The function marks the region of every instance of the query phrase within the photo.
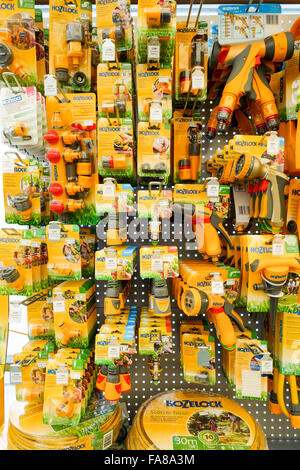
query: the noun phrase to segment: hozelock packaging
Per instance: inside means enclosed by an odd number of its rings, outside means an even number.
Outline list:
[[[194,121],[192,117],[184,117],[182,116],[177,118],[174,117],[172,122],[173,150],[173,181],[176,183],[181,183],[194,181],[201,182],[201,175],[202,131],[201,133],[202,125],[200,121]]]
[[[216,384],[215,357],[215,342],[213,337],[205,335],[187,333],[181,335],[181,351],[184,379],[185,381],[200,384],[204,384],[212,386]]]
[[[300,370],[300,343],[299,338],[300,324],[299,307],[292,313],[282,312],[278,312],[278,324],[277,351],[277,355],[279,372],[285,375],[294,375],[299,376]]]
[[[35,18],[35,5],[34,0],[30,0],[25,3],[15,0],[11,0],[7,3],[4,3],[1,9],[0,22],[0,39],[2,46],[3,53],[1,62],[0,73],[9,72],[16,75],[22,86],[36,85],[37,79],[36,45],[34,28]]]
[[[173,80],[174,86],[174,99],[176,107],[183,107],[186,101],[193,103],[197,96],[197,101],[205,101],[207,94],[207,63],[208,59],[207,48],[208,27],[207,23],[203,21],[199,21],[197,25],[188,25],[184,22],[177,23],[175,43],[174,70]]]
[[[178,248],[175,246],[148,246],[146,247],[141,247],[140,252],[140,276],[143,278],[155,278],[162,279],[173,278],[178,277],[179,273],[178,258]]]
[[[96,233],[94,228],[86,228],[80,227],[79,235],[80,241],[80,247],[81,263],[82,275],[85,277],[94,276],[95,262],[96,240]]]
[[[151,113],[153,113],[152,106],[156,104],[161,107],[160,114],[161,112],[161,121],[168,121],[172,116],[172,94],[171,71],[170,67],[153,71],[149,71],[146,64],[137,64],[137,79],[138,101],[138,115],[139,121],[151,122],[152,117]]]
[[[40,182],[39,165],[37,159],[21,159],[17,154],[13,153],[12,155],[7,155],[3,163],[3,192],[5,212],[5,221],[9,224],[32,225],[37,226],[41,226],[41,197]]]
[[[110,177],[116,178],[117,180],[133,184],[136,180],[135,157],[136,148],[134,142],[132,120],[120,118],[115,119],[107,118],[99,118],[98,123],[98,169],[99,173],[103,178]]]
[[[110,178],[105,178],[103,183],[96,185],[96,211],[98,215],[101,215],[113,213],[123,213],[134,214],[135,212],[134,204],[135,198],[134,191],[131,185],[126,183],[122,184],[117,183],[116,179]]]
[[[96,252],[95,257],[95,280],[130,280],[133,274],[136,264],[137,250],[135,246],[120,247],[109,247]]]
[[[27,307],[28,330],[28,335],[30,340],[45,339],[50,339],[54,338],[54,315],[53,308],[52,289],[44,289],[38,293],[38,294],[28,298],[23,303]]]
[[[120,63],[119,68],[116,67],[112,69],[107,63],[99,63],[97,70],[97,78],[98,116],[103,118],[110,117],[114,118],[118,117],[132,119],[133,117],[132,101],[133,97],[132,72],[131,64],[127,63]]]
[[[75,225],[62,225],[55,223],[53,223],[46,227],[47,235],[48,261],[48,276],[50,280],[65,280],[70,279],[77,280],[81,279],[82,272],[81,263],[79,226]]]
[[[86,92],[90,90],[91,84],[91,60],[90,33],[92,22],[92,5],[90,1],[81,2],[74,4],[65,4],[63,0],[51,0],[49,8],[50,41],[49,48],[49,66],[50,74],[55,74],[62,88],[66,91],[77,91]]]
[[[158,3],[156,0],[139,0],[138,5],[137,35],[138,51],[138,62],[141,64],[147,64],[148,60],[153,60],[153,56],[155,55],[156,60],[162,66],[171,66],[174,50],[174,43],[176,27],[176,2],[174,1],[164,0]],[[156,47],[155,54],[151,50],[151,42],[149,42],[153,37],[158,38],[159,43]]]
[[[53,306],[54,316],[55,340],[58,347],[68,347],[87,348],[95,332],[97,316],[95,305],[95,288],[93,280],[83,280],[79,281],[66,281],[53,288]]]
[[[97,25],[99,49],[102,62],[111,61],[115,60],[116,53],[119,53],[120,59],[122,58],[122,54],[128,53],[132,47],[132,42],[133,38],[132,33],[132,21],[130,11],[130,2],[127,0],[123,1],[119,0],[113,0],[109,2],[99,0],[96,4]]]
[[[138,122],[138,132],[137,136],[138,142],[138,174],[141,180],[145,182],[155,179],[165,184],[169,181],[171,168],[170,167],[170,147],[171,139],[170,124],[166,122],[160,124],[158,128],[149,128],[149,123],[143,122]]]

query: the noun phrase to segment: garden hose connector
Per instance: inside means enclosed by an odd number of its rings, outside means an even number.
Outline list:
[[[148,369],[152,378],[153,383],[156,385],[159,383],[159,380],[162,369],[160,361],[160,357],[149,356],[148,363]]]
[[[44,392],[40,390],[37,390],[24,388],[22,391],[22,401],[29,402],[31,402],[35,400],[43,400]]]
[[[107,375],[108,373],[108,366],[106,365],[102,365],[100,370],[99,371],[96,382],[96,385],[95,385],[98,390],[103,392],[105,391]]]
[[[110,401],[117,401],[120,399],[121,393],[121,385],[119,371],[119,367],[117,366],[108,366],[108,368],[105,389],[104,394],[105,400]]]
[[[84,55],[82,48],[85,42],[85,30],[83,24],[79,22],[75,22],[68,23],[66,27],[66,41],[68,44],[68,49],[67,56],[71,63],[73,68],[79,68],[80,62]]]
[[[69,65],[68,56],[60,54],[56,54],[54,57],[54,61],[55,73],[57,78],[60,83],[67,83],[69,79]]]
[[[126,159],[125,155],[115,155],[113,156],[106,156],[102,157],[102,167],[105,168],[109,168],[118,170],[122,170],[126,169]]]
[[[109,280],[107,283],[106,294],[104,300],[104,315],[115,315],[120,314],[122,306],[120,292],[121,294],[121,286],[120,281]]]
[[[61,334],[61,345],[62,347],[66,347],[71,339],[75,338],[79,338],[81,335],[81,331],[79,330],[71,330],[68,324],[64,322],[62,322],[59,326],[59,330]]]
[[[26,221],[30,220],[32,211],[32,203],[30,198],[27,194],[23,193],[21,193],[14,196],[8,196],[8,201],[9,205],[15,209],[23,218]]]
[[[152,291],[153,299],[153,314],[156,316],[167,316],[171,315],[171,304],[168,287],[166,280],[160,279],[153,279],[153,287]]]
[[[115,25],[114,27],[108,28],[102,30],[102,40],[111,39],[115,41],[116,42],[120,42],[124,41],[125,37],[125,30],[122,24],[118,24],[120,25]]]
[[[157,5],[151,8],[146,8],[144,11],[145,17],[146,15],[146,20],[148,27],[152,28],[154,27],[158,27],[169,24],[171,21],[171,9],[169,8],[159,6],[161,5]]]
[[[130,391],[131,390],[131,386],[130,375],[128,370],[128,366],[125,364],[119,366],[119,370],[121,389],[121,393],[125,393]]]
[[[3,28],[0,32],[0,70],[3,68],[9,68],[10,72],[11,72],[19,76],[20,78],[25,79],[27,78],[27,74],[23,71],[23,66],[16,62],[13,53],[12,40],[12,36],[9,30]]]
[[[61,417],[65,417],[69,419],[72,418],[72,417],[74,413],[74,403],[73,399],[69,399],[63,399],[56,408],[55,410],[57,415]]]
[[[0,276],[2,280],[6,281],[10,288],[14,288],[19,292],[23,290],[24,284],[23,276],[21,274],[18,270],[18,269],[13,266],[8,266],[10,267],[4,267],[1,269]]]

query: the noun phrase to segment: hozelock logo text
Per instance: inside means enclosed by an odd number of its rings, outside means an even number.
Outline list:
[[[98,0],[97,3],[99,5],[106,5],[112,3],[117,3],[118,0]]]
[[[259,146],[264,145],[258,142],[253,142],[241,141],[237,141],[236,140],[235,145],[244,147],[247,146]]]
[[[78,14],[78,9],[64,6],[62,5],[53,5],[51,9],[60,13],[65,12],[63,13]]]
[[[205,281],[201,281],[203,282],[198,282],[197,285],[199,287],[209,287],[211,284],[211,282]]]
[[[18,95],[14,96],[10,98],[4,99],[2,102],[3,106],[6,106],[7,105],[16,103],[22,101],[22,97],[21,95]]]
[[[102,132],[120,132],[120,127],[99,127],[99,131]]]
[[[15,167],[14,170],[14,172],[21,172],[25,173],[27,170],[27,168],[21,167]]]
[[[1,3],[0,5],[0,9],[5,10],[9,10],[11,11],[15,9],[15,5],[13,4],[5,3]]]
[[[197,194],[201,191],[195,190],[179,189],[178,190],[177,188],[176,193],[185,195],[188,194]]]
[[[180,401],[178,400],[174,401],[168,400],[166,402],[166,406],[169,407],[173,407],[185,409],[192,408],[223,408],[221,401],[196,401],[184,400]]]
[[[260,254],[265,253],[272,253],[272,247],[251,247],[250,250],[251,253],[256,253]]]
[[[157,77],[159,76],[159,72],[158,72],[152,71],[154,72],[142,72],[137,75],[142,78],[151,77]]]
[[[177,31],[179,33],[197,33],[197,29],[195,28],[178,28]]]
[[[299,196],[300,194],[300,190],[293,189],[292,191],[292,195],[294,195]]]
[[[157,131],[140,131],[139,134],[142,135],[146,136],[151,135],[159,135],[159,132]]]
[[[99,72],[98,75],[100,77],[119,77],[119,72],[117,71],[113,72]]]
[[[73,101],[82,101],[91,100],[94,98],[91,96],[87,96],[77,95],[79,96],[74,96],[73,99]]]

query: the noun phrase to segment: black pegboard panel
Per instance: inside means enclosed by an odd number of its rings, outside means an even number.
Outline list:
[[[183,378],[183,373],[180,363],[180,341],[179,334],[180,322],[185,316],[183,312],[178,309],[174,299],[172,299],[172,310],[173,350],[172,354],[164,354],[161,362],[163,370],[158,386],[154,385],[149,374],[147,364],[147,357],[136,354],[133,358],[133,363],[130,370],[132,388],[131,392],[122,396],[122,400],[127,404],[130,422],[133,419],[138,409],[145,400],[162,391],[183,388],[192,388],[220,394],[236,400],[242,406],[259,422],[267,438],[276,442],[295,442],[300,440],[300,430],[296,430],[290,426],[290,421],[283,415],[278,416],[270,414],[268,407],[268,403],[255,400],[246,400],[236,399],[234,390],[229,387],[223,374],[221,366],[222,348],[216,339],[216,371],[217,379],[215,387],[201,386],[185,382]],[[126,304],[137,306],[138,310],[138,323],[141,307],[146,306],[148,302],[148,282],[139,277],[139,260],[137,268],[132,280],[131,292]],[[193,244],[182,236],[180,240],[174,234],[174,224],[171,223],[171,237],[167,238],[163,230],[168,228],[168,222],[165,228],[163,223],[160,244],[177,245],[180,259],[200,259],[201,257],[193,248]],[[222,135],[217,135],[213,141],[207,141],[203,136],[202,145],[202,180],[209,176],[206,171],[206,161],[212,157],[216,149],[222,148],[236,132],[232,131]],[[244,321],[245,325],[256,331],[260,339],[262,339],[262,326],[264,313],[248,313],[245,309],[237,309]],[[98,320],[99,326],[104,322],[103,305],[106,285],[105,281],[96,281]],[[135,222],[141,224],[139,232],[143,237],[143,227],[145,238],[128,239],[127,244],[137,246],[138,252],[141,246],[152,244],[146,238],[147,223],[141,219]],[[205,127],[212,108],[212,101],[198,104],[202,119],[203,127]],[[288,30],[297,17],[290,15],[283,15],[279,31]],[[217,16],[205,17],[200,18],[207,20],[210,27],[217,23]],[[98,240],[98,249],[103,248],[106,243],[102,240]],[[183,230],[182,224],[176,227],[176,235]],[[255,224],[248,233],[257,233]],[[232,229],[228,223],[227,229],[232,233]],[[214,330],[211,325],[211,334],[215,336]],[[147,187],[138,185],[137,190]],[[289,402],[288,394],[285,401]]]

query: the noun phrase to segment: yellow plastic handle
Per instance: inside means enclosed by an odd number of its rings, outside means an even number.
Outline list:
[[[236,342],[236,336],[231,322],[229,318],[224,311],[218,311],[218,314],[214,310],[216,309],[210,309],[210,313],[212,313],[212,317],[215,327],[218,338],[221,344],[225,349],[232,350],[235,348]]]

